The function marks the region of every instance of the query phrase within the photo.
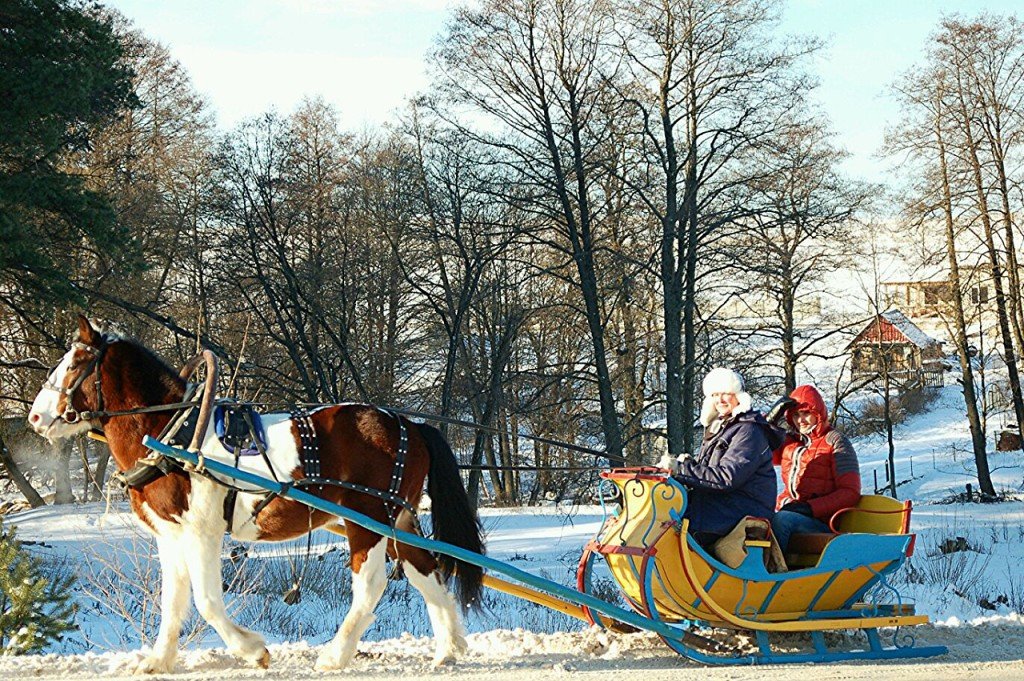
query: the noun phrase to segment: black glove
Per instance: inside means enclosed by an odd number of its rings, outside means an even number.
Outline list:
[[[766,415],[766,420],[773,425],[779,427],[785,427],[785,414],[791,408],[797,405],[797,401],[789,397],[784,396],[778,399],[770,408]]]
[[[788,511],[809,517],[813,517],[813,512],[809,504],[804,501],[791,501],[782,507],[779,511]]]

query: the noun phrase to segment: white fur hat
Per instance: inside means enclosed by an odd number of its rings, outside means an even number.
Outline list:
[[[744,391],[744,385],[742,377],[736,372],[730,369],[722,367],[715,367],[704,377],[702,385],[703,392],[706,397],[716,393],[731,393],[738,394]]]
[[[702,406],[700,421],[707,428],[719,415],[712,395],[718,393],[731,393],[735,394],[739,403],[731,414],[736,415],[750,410],[752,403],[752,398],[744,389],[743,379],[738,373],[730,369],[722,367],[715,367],[703,379],[702,386],[705,397]]]

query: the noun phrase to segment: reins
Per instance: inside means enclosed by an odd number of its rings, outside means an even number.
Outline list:
[[[96,418],[100,418],[169,411],[177,411],[184,408],[191,407],[201,404],[201,401],[193,400],[160,405],[156,405],[116,411],[107,410],[99,411],[87,411],[79,412],[79,417],[88,420]]]
[[[210,350],[204,350],[192,357],[180,370],[179,377],[187,382],[202,363],[206,363],[207,373],[200,399],[187,399],[168,404],[146,406],[120,410],[106,410],[102,408],[104,401],[102,391],[100,366],[107,348],[106,343],[97,348],[77,342],[73,346],[93,354],[89,370],[81,374],[70,388],[55,388],[66,395],[68,407],[62,417],[69,422],[164,412],[178,412],[199,406],[200,412],[189,449],[198,452],[213,410],[218,372],[216,357]],[[389,407],[384,410],[397,415],[439,423],[469,428],[476,431],[500,435],[512,435],[508,431],[456,418],[407,409]],[[513,471],[518,472],[551,471],[577,472],[601,470],[606,466],[546,466],[459,464],[459,470],[478,471]],[[95,374],[98,409],[76,412],[71,405],[73,394],[91,374]],[[608,453],[596,449],[541,436],[517,433],[516,437],[608,460]],[[323,403],[299,403],[302,407],[313,408],[329,406]],[[398,496],[390,489],[386,500],[394,504]],[[67,419],[67,412],[75,414],[74,421]],[[268,407],[270,403],[249,403]],[[169,427],[174,423],[173,417]]]
[[[470,428],[484,432],[501,435],[509,435],[513,433],[496,428],[449,417],[392,407],[387,407],[387,411],[425,420]],[[602,458],[609,458],[607,453],[596,449],[555,440],[548,438],[521,433],[517,433],[517,437]],[[564,468],[563,470],[586,470],[591,468]],[[546,468],[540,470],[558,470],[560,469]],[[327,406],[325,405],[310,405],[305,406]],[[535,467],[530,470],[539,470]]]

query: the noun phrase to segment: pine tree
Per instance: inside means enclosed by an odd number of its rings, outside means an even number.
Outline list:
[[[72,577],[55,578],[46,574],[42,561],[26,552],[16,538],[14,529],[6,530],[0,523],[0,654],[7,655],[25,654],[41,651],[51,640],[59,640],[62,634],[74,628],[74,605],[69,602]]]
[[[0,5],[0,143],[0,285],[22,292],[29,291],[56,299],[75,298],[76,290],[67,273],[84,241],[98,251],[133,259],[133,244],[107,198],[89,189],[85,175],[70,162],[68,156],[89,149],[95,136],[122,113],[138,104],[124,50],[112,26],[112,19],[86,0],[5,0]]]

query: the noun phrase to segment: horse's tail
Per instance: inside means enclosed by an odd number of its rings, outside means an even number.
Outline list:
[[[417,425],[426,443],[430,458],[430,465],[427,490],[431,500],[434,539],[483,555],[484,547],[479,520],[469,501],[453,452],[441,432],[434,427],[424,424]],[[482,586],[483,571],[481,567],[441,554],[437,558],[441,572],[447,578],[454,574],[456,595],[463,607],[477,607]]]

